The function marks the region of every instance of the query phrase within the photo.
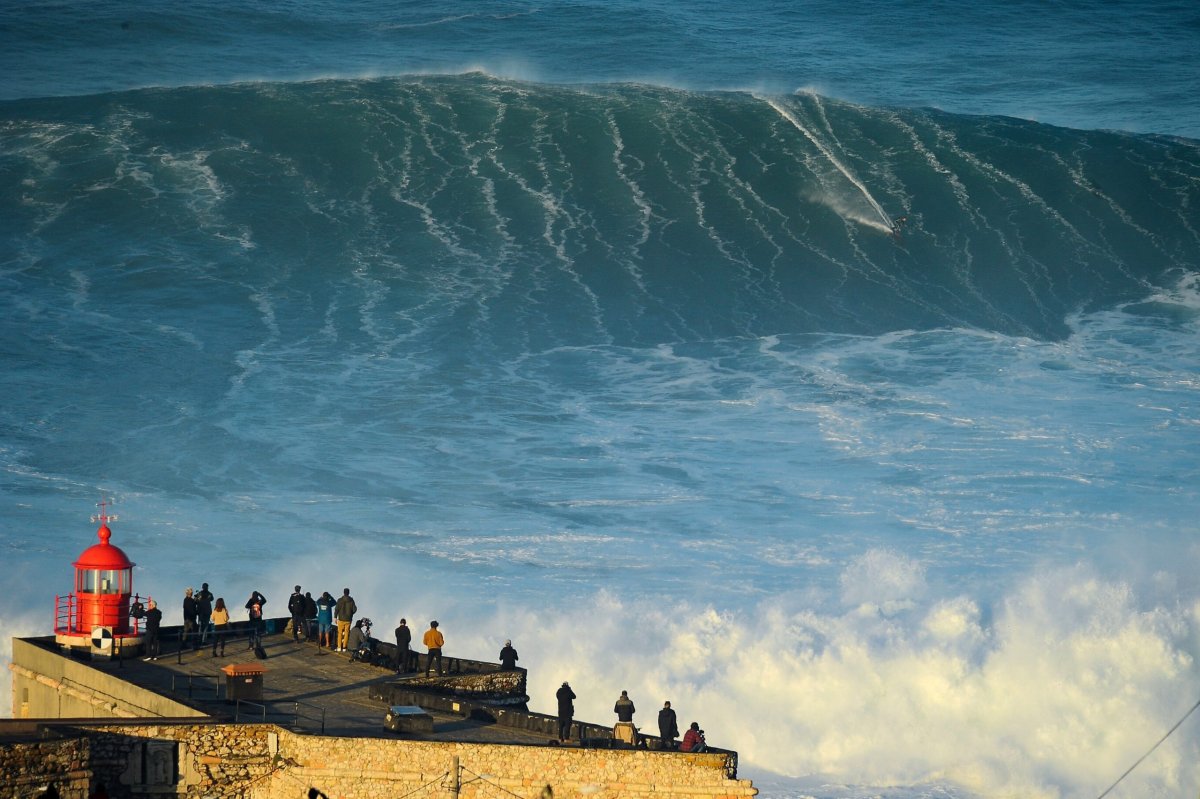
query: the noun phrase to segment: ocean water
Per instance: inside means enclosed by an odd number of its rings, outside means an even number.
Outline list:
[[[1097,797],[1200,700],[1200,346],[1200,11],[1185,3],[945,4],[713,3],[675,3],[5,4],[0,11],[0,539],[6,562],[2,635],[46,634],[76,555],[94,541],[96,502],[114,499],[114,540],[136,560],[135,587],[175,611],[184,588],[205,581],[234,605],[256,588],[278,609],[296,581],[316,592],[349,586],[378,629],[439,618],[450,653],[489,658],[511,637],[530,673],[533,710],[552,710],[556,685],[571,680],[583,719],[606,721],[619,690],[628,689],[647,729],[664,699],[741,757],[741,770],[770,798]],[[1200,717],[1189,718],[1108,795],[1115,797],[1194,797],[1200,789]]]

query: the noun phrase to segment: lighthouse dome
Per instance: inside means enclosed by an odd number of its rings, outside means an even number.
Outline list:
[[[102,523],[97,532],[100,543],[93,545],[84,551],[73,564],[77,570],[115,570],[130,569],[135,565],[128,557],[121,548],[109,543],[112,533],[107,524]]]

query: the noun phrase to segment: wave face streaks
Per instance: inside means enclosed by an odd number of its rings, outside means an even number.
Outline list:
[[[290,284],[295,302],[313,303],[312,324],[324,325],[325,304],[342,291],[380,291],[384,309],[415,330],[489,349],[520,341],[519,349],[602,342],[628,344],[801,332],[879,333],[887,330],[963,326],[1041,338],[1062,337],[1067,315],[1132,299],[1200,260],[1194,213],[1200,157],[1191,141],[1059,129],[1007,119],[866,108],[804,95],[776,98],[624,86],[580,90],[529,85],[472,75],[414,80],[340,81],[143,91],[86,98],[12,102],[3,105],[5,238],[22,254],[4,270],[16,282],[49,280],[48,271],[108,266],[123,293],[145,284]],[[908,217],[898,241],[886,230],[888,217]],[[97,266],[91,256],[123,248],[122,257]]]

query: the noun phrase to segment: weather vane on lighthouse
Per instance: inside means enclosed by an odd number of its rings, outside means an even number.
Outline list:
[[[91,522],[95,523],[99,522],[103,525],[107,525],[108,522],[114,522],[118,521],[118,516],[114,515],[109,515],[105,512],[112,499],[106,500],[102,497],[101,501],[97,505],[100,509],[100,514],[94,514],[91,518]]]

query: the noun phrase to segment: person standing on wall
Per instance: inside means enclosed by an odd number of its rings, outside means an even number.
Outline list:
[[[560,743],[568,740],[570,736],[574,710],[573,701],[576,697],[568,682],[564,681],[556,694],[558,705],[558,738]]]
[[[671,707],[671,703],[666,701],[662,710],[659,711],[658,722],[662,747],[669,750],[675,748],[675,740],[679,735],[676,712]]]
[[[350,588],[344,588],[343,596],[338,599],[334,611],[334,617],[337,623],[337,651],[345,652],[347,648],[349,635],[354,616],[357,611],[357,606],[350,594]]]
[[[436,657],[437,666],[436,670],[439,677],[443,675],[442,662],[442,648],[444,644],[444,635],[438,630],[439,623],[435,620],[430,622],[430,627],[423,636],[423,642],[428,650],[425,674],[427,678]]]
[[[409,670],[411,640],[412,636],[410,628],[407,626],[406,619],[402,618],[394,631],[396,642],[396,670],[398,674],[403,673],[407,673]]]

